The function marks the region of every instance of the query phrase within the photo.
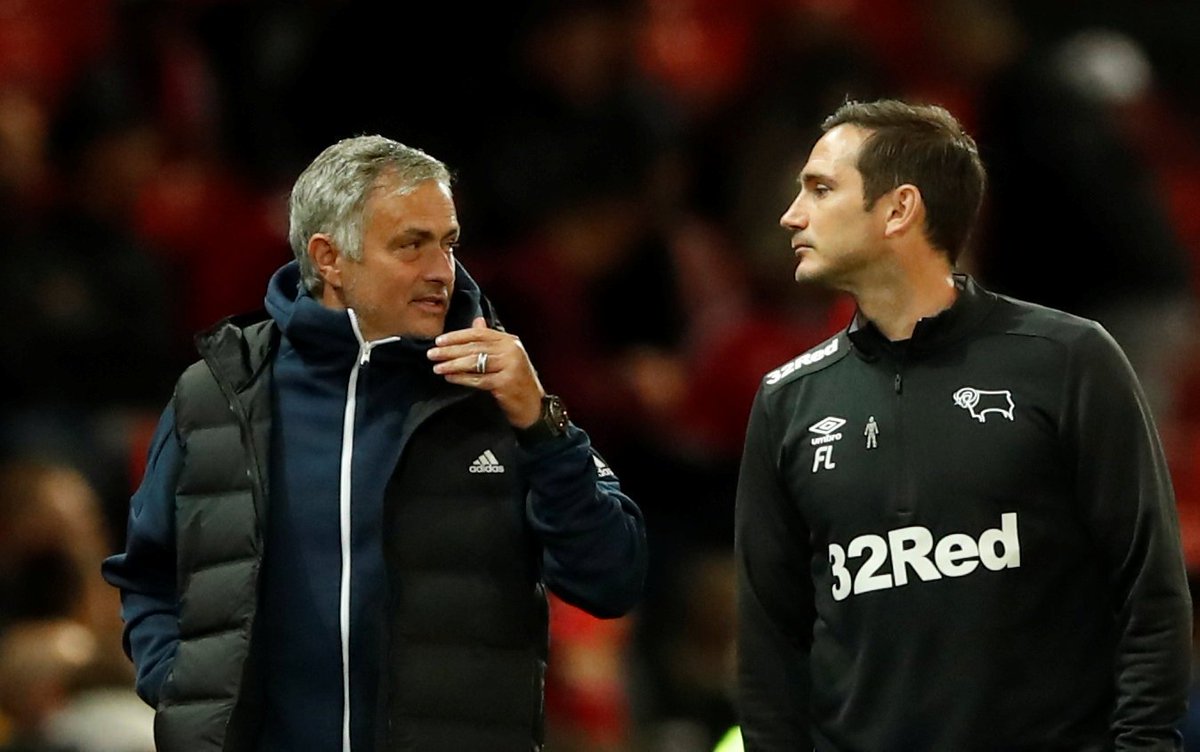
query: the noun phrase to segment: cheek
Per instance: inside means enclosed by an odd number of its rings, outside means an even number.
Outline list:
[[[364,310],[374,310],[379,308],[383,296],[378,277],[368,273],[356,275],[352,285],[347,286],[346,290],[348,299],[358,308]]]

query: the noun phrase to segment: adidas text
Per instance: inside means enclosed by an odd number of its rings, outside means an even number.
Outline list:
[[[504,465],[500,463],[490,449],[481,454],[468,468],[470,473],[504,473],[505,469]]]

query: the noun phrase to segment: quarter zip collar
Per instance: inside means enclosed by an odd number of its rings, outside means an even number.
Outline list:
[[[910,339],[896,342],[890,340],[858,310],[846,330],[856,354],[868,361],[883,357],[891,361],[916,358],[938,351],[976,328],[990,312],[998,297],[980,286],[968,275],[956,272],[953,276],[958,295],[952,305],[934,316],[920,319],[916,324]]]

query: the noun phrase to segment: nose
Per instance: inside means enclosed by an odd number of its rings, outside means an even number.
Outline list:
[[[801,205],[801,196],[798,194],[786,211],[783,214],[780,219],[780,226],[785,229],[794,231],[806,229],[808,222],[808,215]]]
[[[455,262],[452,248],[441,248],[430,254],[431,259],[426,266],[425,276],[428,281],[436,282],[448,287],[453,284],[455,277]]]

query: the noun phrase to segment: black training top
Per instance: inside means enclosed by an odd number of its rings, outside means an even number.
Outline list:
[[[992,294],[964,276],[955,277],[960,293],[952,308],[918,324],[910,341],[891,344],[872,325],[854,326],[765,376],[752,410],[738,489],[736,546],[739,575],[739,711],[747,750],[919,750],[1176,749],[1190,671],[1190,606],[1171,484],[1158,437],[1136,377],[1117,345],[1096,322]]]

